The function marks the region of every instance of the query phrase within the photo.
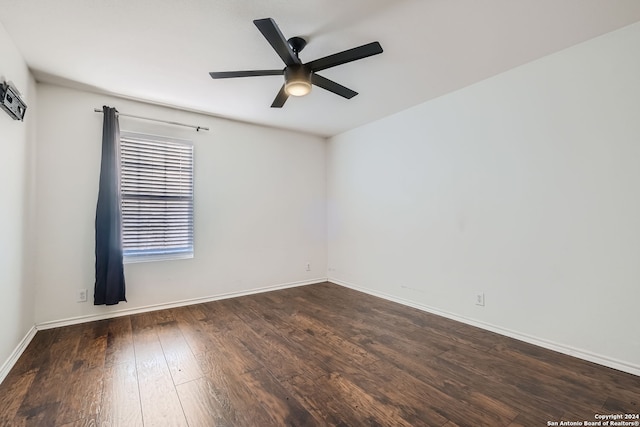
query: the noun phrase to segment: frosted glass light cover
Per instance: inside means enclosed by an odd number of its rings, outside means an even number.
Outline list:
[[[285,84],[285,90],[289,96],[303,96],[308,94],[311,90],[311,83],[304,81],[290,81]]]

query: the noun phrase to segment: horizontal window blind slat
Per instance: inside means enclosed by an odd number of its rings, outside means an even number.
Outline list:
[[[143,240],[141,241],[132,241],[128,247],[129,248],[155,248],[178,247],[187,247],[191,245],[190,241],[184,240],[168,240],[164,241],[154,240]]]
[[[168,223],[177,226],[183,226],[187,225],[192,226],[193,222],[192,217],[177,217],[179,218],[157,216],[151,219],[141,218],[137,216],[133,216],[129,215],[127,218],[127,224],[123,225],[123,228],[134,227],[134,228],[158,226],[163,226]]]
[[[190,241],[186,240],[177,240],[166,240],[162,241],[158,240],[139,240],[127,242],[128,243],[127,248],[143,248],[141,247],[149,248],[153,248],[160,249],[168,247],[187,247],[192,245]]]
[[[123,148],[134,150],[152,150],[159,151],[163,150],[168,151],[172,150],[177,151],[189,151],[192,149],[192,145],[183,143],[175,142],[177,143],[166,141],[153,141],[136,138],[121,137],[121,144]]]
[[[123,146],[121,150],[121,155],[123,158],[134,159],[148,159],[159,162],[180,162],[186,164],[190,164],[192,160],[187,157],[192,150],[172,150],[146,149],[136,150],[126,146]]]
[[[129,168],[136,168],[141,170],[162,171],[180,172],[183,171],[187,173],[193,169],[193,165],[175,162],[170,162],[160,163],[148,161],[143,161],[140,159],[127,159],[125,156],[122,160],[122,164]]]
[[[129,177],[126,173],[135,171],[135,175],[149,175],[153,176],[156,175],[173,177],[172,176],[188,178],[191,174],[192,168],[180,167],[179,166],[173,167],[169,167],[165,165],[157,165],[141,164],[131,163],[133,164],[128,164],[123,177]]]
[[[130,174],[127,170],[122,175],[122,181],[126,183],[127,182],[137,183],[144,182],[148,180],[164,182],[168,184],[174,184],[189,183],[193,181],[190,179],[191,173],[187,174],[157,173],[153,173],[139,170],[134,174]]]
[[[140,227],[125,228],[128,232],[125,239],[130,238],[137,238],[146,237],[152,238],[168,236],[183,236],[192,234],[192,227],[183,225],[184,226],[173,227],[168,232],[163,226],[149,227],[144,227],[144,230],[139,230]]]

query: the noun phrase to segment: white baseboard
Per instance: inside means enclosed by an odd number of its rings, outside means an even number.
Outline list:
[[[303,286],[328,281],[325,276],[320,278],[293,282],[256,288],[244,291],[220,294],[204,297],[183,300],[167,303],[157,304],[134,308],[113,311],[106,313],[92,314],[52,321],[42,322],[35,325],[38,330],[43,330],[100,320],[165,309],[178,307],[202,303],[231,298],[283,289],[300,286]]]
[[[7,360],[4,363],[0,369],[0,383],[2,383],[8,374],[31,341],[35,335],[37,331],[36,327],[34,325],[18,344]]]
[[[561,353],[598,364],[635,375],[640,376],[640,366],[566,345],[554,342],[483,322],[461,316],[425,305],[401,298],[396,297],[385,293],[376,291],[335,278],[330,277],[326,280],[330,282],[387,300],[411,307],[480,328],[535,345]]]

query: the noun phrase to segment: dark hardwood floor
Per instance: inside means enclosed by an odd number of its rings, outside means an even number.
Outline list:
[[[595,421],[595,414],[640,413],[640,378],[387,301],[328,283],[308,286],[77,325],[38,332],[0,388],[0,426],[321,426],[547,426],[550,421]]]

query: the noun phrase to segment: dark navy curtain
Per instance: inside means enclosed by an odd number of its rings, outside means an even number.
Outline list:
[[[123,267],[121,211],[120,179],[119,175],[120,167],[120,133],[116,108],[103,106],[103,122],[102,155],[98,198],[95,222],[95,236],[96,276],[94,292],[94,305],[112,305],[117,304],[121,301],[126,301],[124,271]]]

